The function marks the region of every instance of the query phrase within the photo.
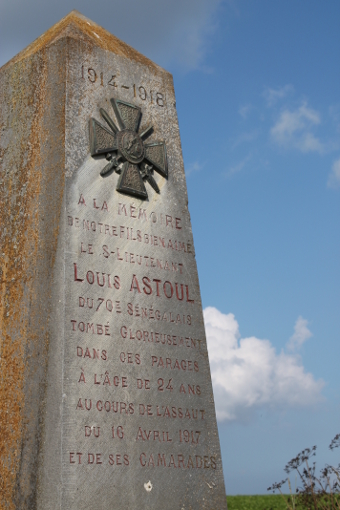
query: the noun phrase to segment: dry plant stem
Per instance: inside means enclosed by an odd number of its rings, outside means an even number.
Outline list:
[[[331,466],[330,469],[331,467],[331,469],[335,474],[339,482],[340,482],[340,474],[335,468]]]
[[[297,471],[299,475],[301,480],[305,490],[307,487],[306,488],[306,483],[303,477],[298,468],[296,468],[296,472]]]
[[[292,505],[291,509],[288,510],[295,510],[296,506],[295,508],[295,493],[294,495],[292,491],[290,479],[288,477],[288,481],[289,489],[292,501]]]
[[[279,489],[280,494],[285,502],[285,503],[287,506],[287,510],[295,510],[295,508],[290,506],[289,503],[289,502],[286,498],[282,492],[280,488]]]
[[[310,483],[311,491],[314,504],[315,510],[319,510],[317,508],[317,503],[314,488],[315,484],[314,483],[311,475],[309,466],[308,461],[309,460],[304,461],[306,462],[307,470]]]
[[[340,482],[340,475],[338,470],[337,470],[332,466],[330,466],[331,471],[336,475],[338,481]],[[334,495],[332,491],[333,497],[334,502],[335,500],[335,507],[336,509],[340,509],[340,501],[335,499],[334,500]],[[329,477],[328,478],[328,482],[331,492],[331,485]]]
[[[321,489],[322,493],[326,493],[327,486],[326,484],[326,488],[324,488],[321,482],[318,478],[311,474],[311,471],[308,462],[308,460],[306,460],[307,471],[309,479],[310,485],[311,494],[312,496],[315,510],[318,510],[318,505],[315,490],[315,480],[317,481]],[[325,508],[327,507],[322,507]]]
[[[324,490],[326,493],[327,489],[327,485],[329,487],[329,491],[331,498],[331,500],[332,508],[336,508],[336,502],[334,498],[334,496],[331,485],[329,476],[326,477],[327,482],[326,486]]]

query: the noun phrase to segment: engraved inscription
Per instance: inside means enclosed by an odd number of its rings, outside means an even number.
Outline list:
[[[98,85],[103,87],[107,86],[114,90],[118,90],[120,89],[129,92],[131,99],[136,98],[142,101],[147,101],[152,105],[163,108],[165,105],[165,94],[162,92],[149,89],[145,86],[136,84],[127,84],[122,82],[118,74],[119,73],[113,74],[109,72],[100,72],[94,69],[94,67],[87,67],[82,64],[81,71],[81,78],[90,84],[94,85]]]
[[[76,423],[73,438],[64,450],[64,461],[75,474],[77,470],[86,480],[89,475],[106,478],[118,470],[124,479],[138,478],[144,496],[157,488],[156,478],[168,473],[176,475],[210,480],[220,466],[218,451],[211,447],[211,437],[215,435],[214,428],[210,433],[211,387],[206,383],[207,365],[207,351],[200,313],[200,299],[195,276],[194,253],[186,204],[174,194],[172,180],[167,185],[168,165],[165,141],[149,141],[153,126],[144,126],[141,105],[165,106],[164,97],[155,84],[149,86],[124,82],[118,73],[108,74],[84,65],[82,75],[92,95],[97,87],[111,87],[115,96],[105,111],[97,103],[95,115],[103,117],[101,123],[93,118],[90,123],[91,156],[100,156],[104,166],[100,174],[106,181],[84,172],[67,212],[66,224],[67,238],[73,239],[68,253],[65,274],[71,289],[67,302],[66,345],[71,367],[65,377],[65,401],[72,413],[70,423]],[[109,184],[113,181],[117,191],[126,195],[110,194]],[[150,117],[155,120],[155,126],[161,126],[155,107]],[[68,397],[68,388],[73,388],[72,398]],[[94,164],[89,160],[87,169]]]

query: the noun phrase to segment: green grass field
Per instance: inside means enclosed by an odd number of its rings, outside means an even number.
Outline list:
[[[253,496],[227,496],[228,510],[286,510],[286,506],[282,496],[278,495],[255,495]]]
[[[287,507],[283,498],[279,493],[274,495],[264,495],[242,496],[227,496],[228,510],[287,510]],[[326,497],[321,495],[321,499],[318,504],[318,508],[326,509],[340,509],[340,494],[335,494],[335,500],[330,498],[329,494]],[[306,505],[296,500],[296,508],[300,510],[313,507],[313,505]],[[284,497],[288,499],[288,494]]]

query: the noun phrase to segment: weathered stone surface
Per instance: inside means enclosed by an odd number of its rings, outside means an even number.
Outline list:
[[[74,510],[79,509],[226,509],[221,459],[188,204],[172,78],[170,74],[75,11],[0,69],[0,105],[1,331],[1,472],[0,509]],[[139,133],[152,123],[154,131],[143,143],[165,142],[169,175],[159,170],[153,173],[154,184],[143,175],[147,199],[117,192],[119,176],[112,170],[102,177],[100,173],[108,162],[103,156],[91,157],[89,124],[91,117],[110,130],[99,110],[104,109],[118,127],[119,121],[111,103],[112,97],[141,108],[142,116]],[[141,141],[130,133],[120,147],[131,166],[142,157]],[[158,149],[145,149],[145,154],[156,166],[165,164]],[[126,123],[134,122],[127,107]],[[111,134],[101,138],[111,140]]]

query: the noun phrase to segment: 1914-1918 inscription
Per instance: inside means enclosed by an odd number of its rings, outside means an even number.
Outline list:
[[[26,284],[30,302],[39,294],[38,319],[29,311],[33,338],[26,345],[37,344],[24,362],[30,369],[24,373],[20,424],[17,442],[7,444],[9,466],[21,448],[21,460],[11,466],[19,481],[13,484],[10,477],[2,497],[8,508],[36,508],[40,510],[141,509],[221,510],[226,507],[222,468],[196,264],[171,75],[79,14],[73,12],[52,30],[46,63],[41,62],[39,45],[27,54],[28,62],[41,78],[39,93],[32,91],[32,98],[40,102],[26,126],[28,139],[39,121],[47,140],[53,136],[64,145],[64,152],[49,153],[48,144],[35,148],[35,164],[41,175],[54,176],[39,184],[40,202],[33,202],[37,217],[36,236],[42,254],[48,254],[46,264],[35,270],[35,250],[25,247],[26,266],[32,266],[33,284]],[[50,125],[51,112],[64,111],[65,124]],[[5,85],[11,78],[16,61],[0,74]],[[56,80],[56,61],[60,67],[58,76],[67,71],[63,80]],[[75,31],[71,39],[67,28],[70,24]],[[25,215],[33,214],[26,203]],[[13,114],[5,109],[4,118]],[[16,123],[22,114],[18,109]]]

